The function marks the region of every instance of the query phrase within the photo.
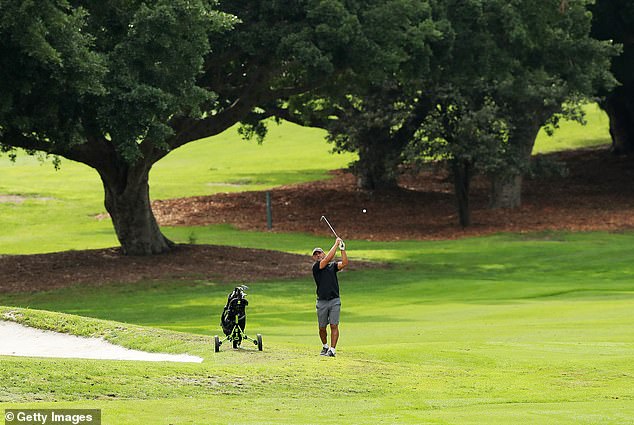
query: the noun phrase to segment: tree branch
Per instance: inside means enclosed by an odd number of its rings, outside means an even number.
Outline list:
[[[53,143],[35,137],[29,137],[21,133],[15,131],[11,131],[3,134],[1,139],[5,140],[7,145],[32,151],[38,151],[53,155],[61,156],[67,159],[86,164],[91,167],[96,168],[104,164],[105,158],[108,157],[107,150],[107,142],[105,139],[100,142],[99,140],[90,138],[83,143],[73,145],[67,148],[58,147]]]

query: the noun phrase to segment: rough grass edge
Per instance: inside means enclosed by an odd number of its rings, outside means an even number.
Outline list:
[[[213,339],[209,337],[155,328],[150,328],[118,322],[49,311],[5,306],[0,306],[0,320],[13,322],[34,328],[90,338],[101,338],[113,344],[135,350],[150,352],[176,354],[188,354],[206,357],[211,350]]]

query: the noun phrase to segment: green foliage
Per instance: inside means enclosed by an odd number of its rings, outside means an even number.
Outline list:
[[[618,53],[618,49],[607,41],[600,41],[590,37],[591,16],[587,10],[588,1],[570,2],[564,10],[559,9],[550,2],[537,1],[520,2],[512,12],[509,7],[499,6],[508,13],[501,14],[498,28],[502,29],[499,35],[498,51],[507,67],[500,82],[499,95],[506,100],[512,111],[515,106],[517,113],[540,113],[540,124],[552,114],[552,110],[559,111],[566,101],[579,100],[595,94],[600,90],[615,85],[614,78],[609,71],[611,58]],[[510,45],[501,45],[505,40],[511,40]],[[523,29],[518,34],[518,27]]]
[[[373,189],[394,184],[402,150],[415,131],[416,124],[424,115],[420,102],[422,96],[420,82],[427,79],[427,75],[442,72],[432,66],[434,54],[442,55],[445,45],[445,26],[435,18],[429,1],[394,0],[372,3],[360,16],[363,30],[372,47],[355,66],[352,73],[341,75],[309,93],[293,97],[284,107],[283,116],[307,124],[327,129],[336,151],[359,152],[359,159],[351,166],[366,189]]]
[[[474,172],[483,172],[492,178],[496,187],[511,185],[517,194],[521,193],[520,180],[515,178],[528,171],[532,149],[540,128],[547,124],[545,131],[554,130],[561,118],[583,122],[581,102],[596,95],[602,89],[613,86],[615,81],[609,70],[610,60],[619,50],[610,42],[590,38],[591,15],[587,12],[587,2],[574,2],[563,8],[551,0],[538,0],[518,2],[469,0],[465,1],[441,1],[436,3],[438,13],[449,23],[453,36],[449,51],[435,64],[445,71],[441,77],[430,81],[425,92],[433,105],[440,105],[441,114],[432,114],[419,133],[424,139],[424,143],[416,143],[409,148],[409,156],[425,160],[439,155],[455,159],[459,163],[452,166],[462,225],[468,224],[469,181]],[[456,120],[454,111],[466,110],[459,115],[467,120]],[[429,148],[434,142],[439,143],[435,150]],[[512,202],[520,202],[519,194]],[[470,114],[479,119],[469,119]]]
[[[498,137],[499,147],[482,150],[481,146],[490,145],[490,140],[476,141],[468,157],[480,157],[481,171],[499,175],[526,171],[532,145],[540,127],[548,123],[546,130],[557,127],[560,118],[583,120],[579,103],[597,94],[599,90],[614,85],[614,80],[609,71],[609,60],[618,50],[609,42],[595,40],[589,36],[590,20],[586,2],[576,2],[564,8],[551,0],[536,0],[523,2],[491,1],[474,1],[396,2],[387,2],[365,13],[369,28],[380,28],[382,43],[391,47],[391,56],[383,58],[386,74],[361,76],[350,89],[316,94],[325,97],[325,101],[316,101],[315,96],[292,101],[288,109],[308,122],[328,129],[337,150],[359,152],[360,158],[354,169],[360,174],[379,174],[379,178],[392,179],[399,163],[422,145],[414,144],[402,155],[408,141],[414,138],[412,127],[429,124],[433,118],[425,120],[426,113],[434,114],[434,105],[446,104],[446,92],[467,100],[476,115],[482,115],[485,102],[494,102],[497,116],[489,120],[504,130],[494,130]],[[467,144],[462,136],[451,138],[468,150]],[[447,150],[442,141],[437,150]],[[460,109],[465,107],[464,103],[453,107]],[[419,152],[419,158],[427,155]]]
[[[565,113],[567,118],[578,118],[574,105],[585,98],[595,95],[599,89],[613,85],[614,80],[609,71],[610,58],[618,51],[611,43],[590,38],[590,16],[586,9],[586,2],[573,2],[563,11],[558,8],[556,2],[541,0],[520,2],[496,1],[481,2],[475,1],[448,3],[447,13],[456,35],[448,78],[464,91],[467,87],[476,98],[485,94],[493,98],[500,109],[500,117],[507,121],[512,144],[515,138],[514,132],[524,130],[528,123],[534,123],[538,129],[556,112]]]
[[[619,82],[626,85],[634,83],[634,4],[628,0],[597,0],[591,7],[593,15],[593,22],[592,31],[594,36],[601,40],[612,40],[623,45],[623,50],[619,56],[614,58],[612,62],[612,71]]]
[[[213,93],[197,85],[196,81],[203,68],[204,57],[210,50],[209,33],[223,32],[230,28],[235,19],[214,11],[210,3],[202,1],[156,1],[151,3],[87,2],[46,1],[40,2],[6,0],[1,6],[2,60],[2,100],[0,104],[0,125],[5,135],[2,141],[5,151],[17,146],[29,149],[64,154],[74,145],[86,143],[88,138],[106,135],[126,161],[133,162],[141,155],[137,143],[147,138],[165,149],[164,141],[174,133],[167,123],[171,116],[185,114],[202,115],[201,105],[213,101]]]
[[[3,0],[0,4],[0,137],[0,146],[3,151],[13,151],[13,145],[4,138],[11,134],[33,133],[38,141],[47,146],[81,143],[83,130],[82,124],[78,118],[84,103],[89,97],[106,95],[106,89],[102,81],[106,71],[105,59],[93,50],[94,37],[85,31],[87,14],[84,9],[71,7],[66,1],[41,1]]]
[[[99,101],[96,107],[102,131],[108,134],[122,156],[132,163],[142,156],[137,143],[147,139],[166,151],[170,147],[164,143],[175,131],[168,125],[170,117],[177,115],[201,117],[203,113],[201,106],[211,104],[216,97],[214,93],[198,85],[196,80],[203,71],[204,57],[212,51],[209,42],[210,33],[224,32],[230,28],[233,19],[215,12],[207,2],[171,1],[159,1],[149,5],[143,3],[113,29],[128,27],[124,34],[99,34],[112,42],[111,49],[102,53],[107,57],[109,72],[104,82],[109,89],[108,96]],[[113,26],[110,22],[104,32],[111,31]],[[92,33],[100,33],[97,27],[91,27]],[[102,23],[95,20],[94,25]]]
[[[503,158],[506,139],[508,133],[504,122],[499,119],[499,109],[491,99],[484,99],[484,103],[478,106],[468,103],[470,99],[462,98],[458,93],[452,93],[439,100],[437,107],[428,115],[415,140],[409,148],[414,160],[454,160],[467,162],[473,165],[476,171],[485,173],[498,166],[498,162]]]

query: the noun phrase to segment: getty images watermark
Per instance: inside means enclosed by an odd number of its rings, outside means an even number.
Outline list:
[[[85,425],[101,425],[101,409],[5,409],[5,425]]]

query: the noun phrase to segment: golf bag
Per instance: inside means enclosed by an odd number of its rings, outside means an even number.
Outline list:
[[[233,348],[235,349],[239,348],[243,340],[247,340],[252,342],[257,346],[259,351],[263,351],[262,342],[262,338],[261,334],[257,334],[255,339],[249,338],[245,332],[246,322],[246,308],[248,304],[245,291],[248,289],[244,284],[236,287],[228,296],[226,304],[221,315],[220,325],[226,338],[222,340],[216,335],[214,338],[215,352],[219,352],[221,345],[226,341],[231,341]]]
[[[238,286],[228,295],[228,299],[221,316],[221,325],[224,333],[227,337],[232,333],[235,325],[237,324],[243,333],[246,325],[246,306],[249,304],[244,291],[248,288],[244,286]]]

